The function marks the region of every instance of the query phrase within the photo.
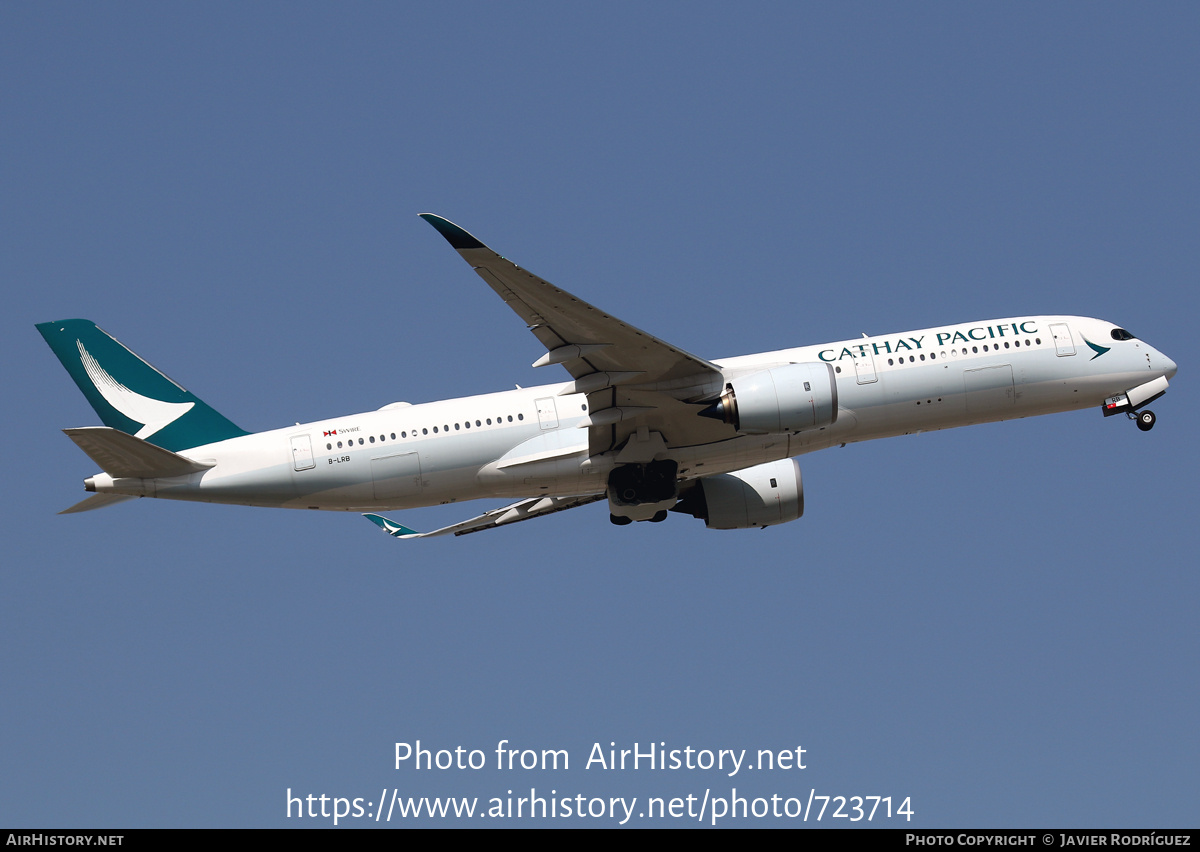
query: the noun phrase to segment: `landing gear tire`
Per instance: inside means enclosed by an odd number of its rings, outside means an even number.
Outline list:
[[[667,516],[667,510],[662,510],[654,514],[654,516],[649,520],[653,523],[660,523],[666,520]]]
[[[615,515],[616,514],[610,514],[610,522],[615,525],[622,526],[632,523],[632,519],[628,517]]]
[[[1152,411],[1144,410],[1137,414],[1136,419],[1137,427],[1142,431],[1150,431],[1156,423],[1156,416]]]

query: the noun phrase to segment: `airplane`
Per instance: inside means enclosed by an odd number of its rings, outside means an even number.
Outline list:
[[[562,365],[570,381],[421,404],[394,402],[377,410],[252,434],[244,431],[86,319],[39,323],[37,328],[105,425],[63,430],[103,470],[83,482],[91,496],[61,514],[91,510],[138,497],[271,507],[358,512],[392,537],[403,539],[474,533],[605,500],[613,523],[661,522],[673,511],[703,520],[709,529],[763,528],[796,520],[804,513],[804,492],[797,456],[834,445],[1100,406],[1104,416],[1124,414],[1148,432],[1157,418],[1146,406],[1165,394],[1177,364],[1126,330],[1103,320],[1072,316],[1023,316],[950,325],[709,361],[662,341],[520,268],[444,217],[421,214],[526,324],[546,351],[532,366]],[[477,499],[514,497],[517,501],[439,530],[419,532],[376,513]]]

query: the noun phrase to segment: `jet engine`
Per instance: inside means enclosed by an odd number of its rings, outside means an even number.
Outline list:
[[[756,466],[731,473],[715,475],[701,479],[686,493],[672,511],[682,512],[704,520],[709,529],[742,529],[780,524],[798,519],[803,513],[803,489],[800,468],[794,459],[786,459]]]
[[[836,422],[838,411],[837,388],[833,369],[830,364],[820,362],[791,364],[765,370],[731,380],[719,400],[700,412],[704,416],[722,420],[743,434],[763,434],[792,433],[827,427]]]

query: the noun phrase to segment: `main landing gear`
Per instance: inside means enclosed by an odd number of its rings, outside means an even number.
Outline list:
[[[613,525],[623,526],[632,523],[633,519],[626,516],[622,516],[610,513],[610,520]],[[667,510],[661,510],[656,512],[653,516],[648,519],[651,523],[661,523],[667,519],[668,515]]]
[[[1143,410],[1130,415],[1136,422],[1138,428],[1142,431],[1150,431],[1156,423],[1156,416],[1151,410]]]
[[[624,526],[635,520],[660,523],[667,518],[669,509],[677,503],[678,487],[677,481],[678,463],[673,460],[660,460],[643,463],[628,463],[613,468],[608,479],[608,496],[610,507],[610,520],[615,525]]]

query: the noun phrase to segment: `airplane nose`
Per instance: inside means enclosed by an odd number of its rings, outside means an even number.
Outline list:
[[[1177,370],[1177,366],[1174,361],[1156,349],[1152,351],[1156,357],[1152,359],[1152,363],[1157,364],[1157,369],[1162,371],[1163,375],[1168,379],[1172,379],[1176,374]]]

